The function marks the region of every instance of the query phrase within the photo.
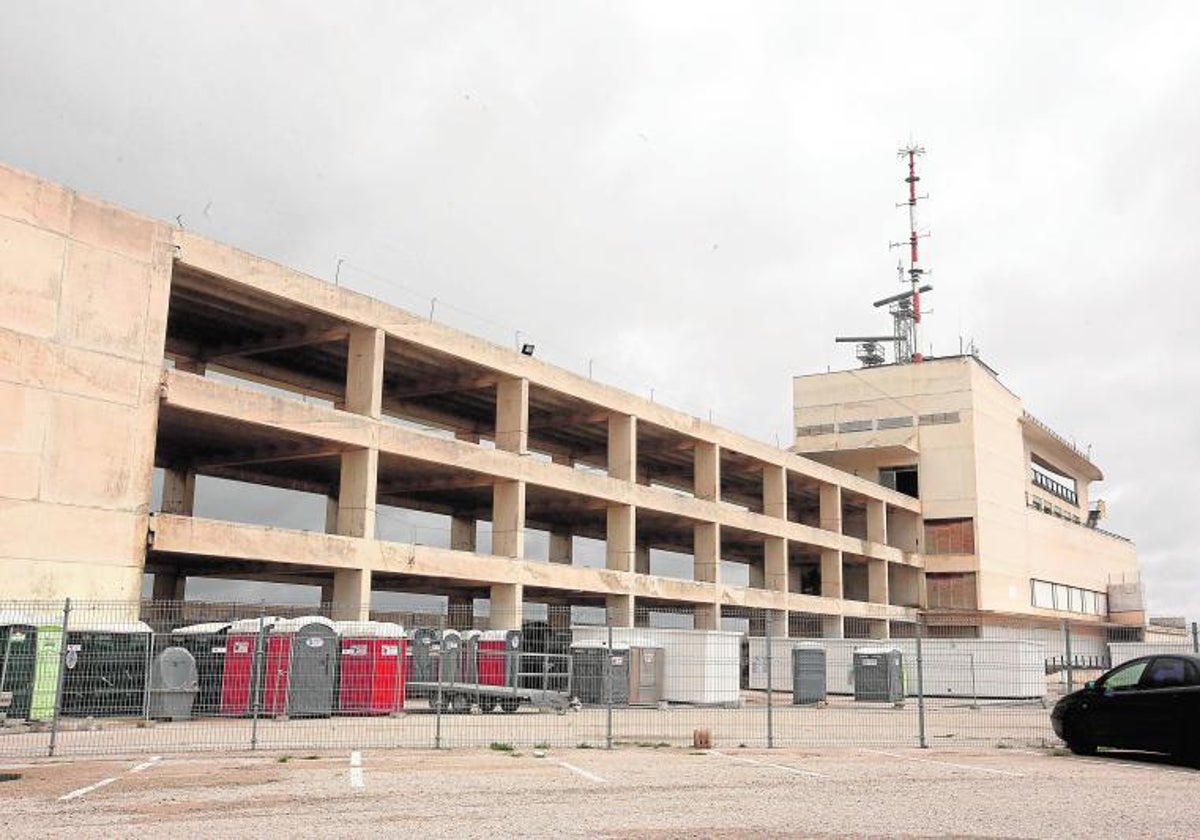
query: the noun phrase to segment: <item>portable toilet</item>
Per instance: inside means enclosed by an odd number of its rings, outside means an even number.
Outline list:
[[[442,632],[439,647],[439,667],[434,679],[444,683],[454,683],[462,681],[462,649],[461,634],[457,630],[447,629]]]
[[[471,684],[480,682],[479,663],[479,641],[484,632],[477,630],[465,630],[460,632],[460,666],[459,681]]]
[[[609,701],[607,687],[611,668],[612,702],[613,706],[627,706],[630,699],[630,649],[626,646],[614,645],[611,651],[604,642],[587,642],[571,647],[572,677],[572,687],[576,697],[581,703],[593,705],[607,705]]]
[[[520,630],[494,630],[482,632],[477,641],[478,682],[482,685],[515,686],[521,648],[521,639],[522,635]]]
[[[902,655],[900,649],[885,647],[857,648],[853,653],[853,665],[854,697],[855,701],[901,703],[905,697]]]
[[[253,710],[253,696],[257,687],[258,696],[262,697],[265,678],[265,656],[267,635],[279,618],[266,616],[259,618],[235,621],[227,628],[225,637],[226,649],[222,674],[219,710],[222,715],[238,716],[251,714]]]
[[[799,644],[792,648],[792,673],[793,705],[810,705],[825,702],[827,694],[826,650],[818,644]]]
[[[375,715],[389,714],[403,709],[405,698],[407,644],[402,626],[394,623],[365,621],[367,622],[336,622],[336,629],[340,636],[338,709],[341,713]]]
[[[152,634],[151,628],[142,621],[121,623],[86,625],[76,629],[68,628],[62,680],[62,713],[66,715],[107,716],[139,716],[144,714]]]
[[[29,616],[11,613],[0,613],[0,718],[29,719],[32,706],[37,659],[36,655],[38,630]]]
[[[190,718],[199,689],[199,680],[196,660],[186,648],[172,645],[166,648],[155,656],[150,666],[147,716],[154,719],[185,720]]]
[[[664,698],[665,676],[665,651],[662,647],[631,646],[629,650],[629,704],[635,706],[657,706]]]
[[[191,625],[174,629],[169,635],[170,644],[183,648],[189,652],[195,660],[198,682],[198,691],[192,711],[197,715],[212,715],[220,712],[226,653],[231,622],[215,622]]]
[[[407,676],[409,682],[430,683],[436,682],[438,678],[437,661],[434,656],[435,651],[439,648],[441,639],[441,630],[434,628],[414,628],[411,632],[409,648],[410,663]]]
[[[323,717],[332,715],[338,662],[337,633],[331,620],[319,615],[281,620],[275,623],[267,635],[264,699],[264,713],[270,715],[297,717]]]

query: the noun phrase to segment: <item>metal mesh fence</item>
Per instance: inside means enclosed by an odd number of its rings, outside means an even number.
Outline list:
[[[306,608],[187,602],[0,602],[0,756],[23,756],[264,749],[513,747],[714,744],[729,746],[935,746],[943,744],[1039,745],[1054,741],[1048,712],[1058,698],[1129,658],[1153,652],[1198,651],[1196,624],[1170,638],[1145,640],[1144,629],[987,617],[972,613],[923,617],[917,622],[833,623],[862,638],[835,637],[821,621],[793,620],[788,628],[765,612],[724,618],[721,629],[702,629],[703,612],[671,609],[638,610],[632,619],[597,608],[557,607],[540,619],[454,608],[440,614],[376,612],[364,617],[357,607]]]

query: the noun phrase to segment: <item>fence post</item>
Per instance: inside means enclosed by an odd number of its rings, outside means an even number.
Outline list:
[[[250,746],[251,750],[256,750],[258,742],[258,727],[262,685],[262,673],[265,669],[260,659],[264,655],[263,640],[265,625],[265,607],[260,605],[260,610],[258,631],[255,637],[255,645],[252,658],[251,693],[250,700],[252,719],[251,741]]]
[[[1062,627],[1064,642],[1065,666],[1067,678],[1067,683],[1066,690],[1068,694],[1074,691],[1074,676],[1073,657],[1071,641],[1071,632],[1068,620],[1062,619]]]
[[[1192,634],[1193,652],[1200,655],[1200,625],[1195,621],[1193,621],[1191,627]]]
[[[612,662],[614,653],[613,644],[613,631],[611,614],[606,609],[607,642],[607,649],[605,659],[605,692],[606,714],[606,749],[612,750],[613,745],[613,673]]]
[[[916,629],[916,655],[917,677],[918,721],[918,739],[920,748],[928,748],[926,728],[926,715],[925,698],[923,684],[923,643],[925,616],[922,614],[917,616]]]
[[[56,683],[55,703],[53,712],[48,754],[51,758],[55,755],[64,689],[64,681],[66,668],[68,631],[71,608],[71,599],[67,598],[64,602],[58,671]]]
[[[434,749],[442,749],[442,712],[444,700],[443,687],[445,656],[445,635],[449,621],[449,614],[443,622],[441,634],[437,647],[437,658],[436,662],[437,678],[437,685],[434,703],[435,713],[435,740]]]
[[[769,616],[765,624],[766,640],[766,666],[767,688],[767,746],[769,750],[774,747],[773,695],[773,644],[772,621]]]

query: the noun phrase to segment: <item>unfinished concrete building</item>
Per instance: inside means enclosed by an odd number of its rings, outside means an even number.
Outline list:
[[[576,606],[608,607],[619,623],[632,624],[656,610],[689,611],[697,628],[717,628],[728,616],[749,619],[751,629],[806,635],[885,637],[913,619],[925,598],[920,501],[900,491],[768,445],[211,240],[120,209],[11,169],[0,169],[0,573],[2,598],[137,600],[148,572],[157,598],[182,598],[188,578],[205,576],[319,585],[339,618],[364,617],[375,591],[443,594],[454,605],[490,598],[490,620],[497,628],[520,626],[524,603],[547,604],[552,613]],[[299,491],[329,499],[325,533],[194,517],[198,476]],[[384,509],[416,510],[446,518],[449,536],[445,546],[377,540],[377,514]],[[654,552],[673,552],[691,563],[686,580],[655,573]],[[583,539],[604,546],[600,567],[577,561],[573,549]],[[165,471],[161,510],[152,510],[153,468]],[[548,534],[545,555],[529,556],[527,534]],[[490,522],[490,540],[480,540],[480,522]]]

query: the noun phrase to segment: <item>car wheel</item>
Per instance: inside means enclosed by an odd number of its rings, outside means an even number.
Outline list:
[[[1091,756],[1097,753],[1097,745],[1093,740],[1082,732],[1082,727],[1077,723],[1071,723],[1066,727],[1064,739],[1068,748],[1073,754],[1083,756]]]

